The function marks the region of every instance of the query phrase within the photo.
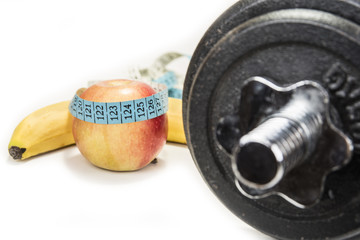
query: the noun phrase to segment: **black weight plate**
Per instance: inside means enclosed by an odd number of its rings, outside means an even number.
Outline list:
[[[198,68],[203,62],[205,57],[218,41],[224,37],[230,31],[242,23],[250,19],[264,14],[270,12],[285,9],[303,8],[308,9],[312,9],[331,13],[354,22],[360,25],[360,15],[358,11],[360,4],[359,0],[240,0],[220,16],[212,25],[203,36],[196,49],[189,65],[183,91],[183,110],[187,109],[188,95],[196,73]],[[184,111],[184,119],[186,119],[186,111]],[[184,122],[186,128],[186,122]]]
[[[349,99],[349,91],[360,89],[360,28],[357,24],[360,20],[360,1],[313,1],[241,1],[220,17],[204,36],[191,61],[185,84],[184,100],[184,119],[186,123],[185,129],[190,150],[195,161],[206,182],[223,203],[234,213],[248,223],[266,234],[283,239],[315,239],[355,237],[360,233],[360,167],[359,150],[355,153],[350,165],[328,177],[324,196],[320,203],[308,209],[298,209],[277,196],[270,197],[259,200],[251,200],[245,197],[236,189],[229,159],[216,145],[215,129],[221,116],[232,114],[237,111],[240,97],[240,87],[242,82],[252,76],[263,76],[276,80],[278,84],[287,84],[306,79],[317,81],[329,90],[332,103],[340,120],[336,122],[356,144],[360,141],[357,122],[358,116],[354,107],[360,100],[359,96]],[[299,7],[304,9],[291,9]]]

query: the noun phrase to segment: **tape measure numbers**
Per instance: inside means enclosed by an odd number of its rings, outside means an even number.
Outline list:
[[[168,111],[168,91],[166,87],[162,86],[162,90],[150,96],[144,98],[120,102],[97,102],[84,100],[76,93],[69,106],[70,113],[75,117],[81,120],[88,122],[100,124],[120,124],[144,121],[150,119],[163,115]]]

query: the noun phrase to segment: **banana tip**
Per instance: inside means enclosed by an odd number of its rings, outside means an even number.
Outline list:
[[[16,146],[11,146],[9,149],[9,153],[12,158],[16,160],[19,159],[21,159],[23,154],[26,150],[26,148],[20,148]]]

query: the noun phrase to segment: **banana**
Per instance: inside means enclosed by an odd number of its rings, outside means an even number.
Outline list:
[[[10,155],[15,159],[26,159],[33,156],[67,146],[75,143],[72,133],[72,117],[68,109],[70,101],[65,101],[44,107],[32,113],[22,120],[13,133],[8,147]]]
[[[168,117],[168,131],[167,140],[171,142],[175,142],[179,143],[186,144],[186,140],[184,131],[183,127],[182,106],[182,100],[180,99],[172,98],[168,98],[169,108],[167,113]]]
[[[75,144],[75,143],[72,133],[72,124],[73,118],[68,109],[70,101],[65,101],[44,107],[32,113],[22,120],[13,133],[8,147],[9,153],[13,159],[19,159],[23,160],[36,155],[54,150],[67,146]],[[167,139],[168,141],[186,144],[185,134],[183,129],[182,110],[182,101],[179,99],[169,98],[168,123],[168,134]],[[78,91],[82,91],[85,89],[81,89]]]

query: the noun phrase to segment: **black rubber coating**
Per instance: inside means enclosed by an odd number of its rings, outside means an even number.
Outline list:
[[[226,207],[243,220],[260,231],[278,239],[358,239],[360,231],[360,73],[360,0],[243,0],[238,2],[215,21],[202,38],[191,60],[184,85],[183,100],[183,113],[186,136],[190,151],[197,166],[209,186]],[[235,186],[235,179],[228,155],[216,143],[216,134],[221,116],[235,114],[239,106],[241,84],[247,79],[254,76],[262,76],[273,80],[281,86],[304,80],[314,80],[328,90],[330,96],[332,121],[354,142],[354,153],[350,164],[344,168],[327,176],[323,197],[320,202],[312,207],[304,209],[297,208],[280,197],[274,196],[256,200],[252,200],[242,195]],[[270,177],[266,176],[257,181],[266,180]],[[232,146],[230,142],[227,150],[231,150]],[[236,133],[235,138],[244,134]]]

